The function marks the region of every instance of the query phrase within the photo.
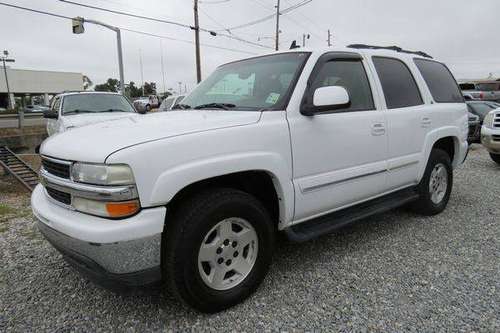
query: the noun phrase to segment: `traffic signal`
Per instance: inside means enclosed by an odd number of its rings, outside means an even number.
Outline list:
[[[74,34],[80,34],[84,33],[85,29],[84,28],[84,19],[81,17],[77,17],[72,19],[72,30]]]

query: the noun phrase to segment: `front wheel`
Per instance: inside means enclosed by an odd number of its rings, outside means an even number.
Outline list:
[[[500,165],[500,154],[496,154],[490,153],[490,156],[493,161]]]
[[[229,189],[216,189],[194,196],[186,202],[174,213],[173,220],[166,223],[162,257],[163,261],[163,272],[169,287],[181,300],[200,311],[212,313],[223,310],[242,301],[255,291],[264,278],[270,266],[274,244],[274,226],[268,212],[258,200],[245,192]]]
[[[453,174],[451,162],[449,155],[444,151],[440,149],[434,149],[431,153],[429,159],[423,178],[417,188],[419,195],[419,199],[411,206],[416,213],[429,216],[435,215],[441,213],[446,207],[450,197],[453,183]]]

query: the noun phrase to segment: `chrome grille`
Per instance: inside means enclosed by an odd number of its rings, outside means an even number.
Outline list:
[[[69,179],[70,177],[70,165],[69,163],[57,162],[51,159],[43,158],[42,159],[42,165],[44,170],[53,175],[62,178]]]
[[[496,112],[498,113],[494,114],[493,125],[493,127],[498,128],[500,128],[500,112]]]

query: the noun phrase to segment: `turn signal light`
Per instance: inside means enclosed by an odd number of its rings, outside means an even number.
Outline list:
[[[122,202],[112,202],[106,203],[106,209],[108,213],[109,217],[111,217],[115,218],[129,216],[134,214],[138,212],[140,208],[139,202],[136,200],[132,201]]]

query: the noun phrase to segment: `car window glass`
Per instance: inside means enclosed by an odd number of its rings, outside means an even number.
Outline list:
[[[435,101],[439,103],[463,103],[464,99],[457,83],[450,71],[444,64],[435,61],[420,59],[415,59],[415,63],[422,75]]]
[[[423,101],[420,92],[413,76],[408,67],[401,61],[396,59],[379,57],[374,57],[373,61],[381,83],[388,109],[394,109],[415,106],[423,104]]]
[[[350,98],[350,107],[335,110],[337,112],[369,110],[374,110],[374,104],[370,85],[363,65],[360,60],[333,60],[325,63],[312,82],[311,89],[312,95],[317,88],[328,86],[340,86],[346,89]]]
[[[175,99],[172,97],[168,97],[170,98],[165,99],[161,106],[161,109],[164,110],[169,110],[173,105],[173,103]]]

